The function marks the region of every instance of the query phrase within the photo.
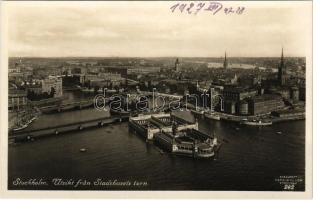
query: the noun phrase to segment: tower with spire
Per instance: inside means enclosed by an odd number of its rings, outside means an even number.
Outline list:
[[[278,74],[278,81],[281,86],[282,86],[286,84],[287,75],[286,71],[286,67],[284,61],[283,49],[282,47],[281,60],[279,65]]]
[[[227,69],[228,65],[227,57],[226,54],[226,50],[225,52],[225,56],[223,65],[224,69]]]
[[[180,64],[178,58],[177,58],[175,62],[175,71],[178,72],[179,72],[179,66]]]

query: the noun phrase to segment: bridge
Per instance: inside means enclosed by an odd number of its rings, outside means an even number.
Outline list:
[[[139,91],[140,94],[146,96],[152,96],[153,94],[157,97],[158,96],[162,96],[168,98],[177,99],[181,99],[184,97],[181,95],[175,95],[163,93],[157,92],[143,91]]]
[[[9,134],[9,140],[13,140],[14,142],[19,141],[29,140],[33,138],[46,136],[51,135],[57,135],[63,133],[74,131],[79,131],[90,128],[99,128],[109,124],[119,123],[121,122],[128,121],[129,117],[128,115],[118,115],[120,116],[100,117],[102,118],[93,119],[82,121],[70,123],[53,126],[50,126],[38,129],[30,130],[11,131]]]
[[[81,109],[90,107],[94,105],[94,99],[89,99],[87,100],[76,101],[70,102],[62,102],[57,104],[45,106],[38,107],[40,111],[44,113],[51,112],[55,111],[60,112],[76,108]],[[101,102],[98,102],[98,104],[101,104]]]

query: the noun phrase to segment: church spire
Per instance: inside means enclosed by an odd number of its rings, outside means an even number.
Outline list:
[[[177,58],[175,62],[175,71],[178,72],[179,72],[179,68],[180,62],[179,64],[179,59]]]
[[[278,72],[278,79],[280,83],[280,85],[285,85],[287,77],[286,72],[285,64],[284,63],[284,58],[283,49],[282,47],[281,58],[281,59]]]
[[[225,50],[225,55],[223,67],[225,68],[223,69],[226,69],[228,65],[227,59],[227,55]]]

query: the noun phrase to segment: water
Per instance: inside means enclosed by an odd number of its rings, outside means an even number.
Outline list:
[[[48,189],[65,190],[69,189],[104,190],[205,190],[209,191],[218,190],[236,190],[269,191],[282,190],[282,186],[274,180],[280,176],[294,175],[304,179],[305,121],[298,121],[276,124],[270,127],[259,128],[255,127],[240,127],[236,124],[219,121],[211,121],[199,118],[199,129],[208,132],[214,132],[221,141],[229,141],[224,143],[216,160],[194,160],[193,158],[181,157],[168,154],[163,154],[152,144],[146,143],[144,139],[133,133],[129,133],[127,122],[98,129],[86,130],[76,133],[54,136],[27,143],[23,143],[9,146],[9,189]],[[86,110],[44,115],[29,128],[36,128],[41,126],[61,123],[95,117],[109,114],[90,109]],[[78,180],[83,179],[93,182],[99,178],[107,182],[116,180],[120,182],[131,181],[144,182],[148,184],[143,187],[133,186],[81,186],[73,188],[73,186],[55,186],[50,182],[54,178],[58,178]],[[27,180],[31,178],[42,179],[48,182],[48,186],[15,186],[11,183],[17,178]],[[194,120],[190,113],[176,113],[188,119]],[[296,185],[296,190],[304,190],[304,182]],[[86,148],[87,152],[81,153],[80,148]],[[281,136],[275,133],[281,131]]]

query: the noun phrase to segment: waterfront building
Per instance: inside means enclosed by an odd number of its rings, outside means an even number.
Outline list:
[[[53,89],[54,93],[54,97],[61,97],[63,95],[62,86],[62,79],[54,76],[49,76],[49,77],[43,80],[42,81],[42,91],[43,93],[47,92],[49,95]]]
[[[26,91],[22,90],[13,89],[9,89],[9,91],[8,98],[9,96],[8,105],[8,109],[11,110],[16,110],[18,111],[23,108],[27,105],[27,95]]]
[[[241,115],[247,115],[249,114],[248,103],[247,101],[243,100],[239,102],[237,114],[238,113]]]
[[[172,132],[172,127],[174,123],[176,125],[176,129],[177,131],[181,131],[187,129],[198,129],[198,123],[196,122],[190,122],[171,114],[165,113],[159,113],[157,114],[153,114],[143,115],[136,117],[131,117],[129,120],[129,126],[136,132],[140,134],[146,138],[146,139],[151,140],[153,139],[155,134],[158,133],[162,132],[164,133],[168,133]]]
[[[245,99],[254,97],[259,94],[257,89],[246,89],[242,87],[234,86],[226,85],[228,86],[225,86],[223,91],[222,93],[224,104],[224,112],[230,114],[234,114],[247,115],[248,110],[247,107],[245,100],[244,102]]]
[[[273,111],[282,110],[280,109],[284,108],[284,103],[281,96],[280,95],[270,94],[265,94],[261,96],[256,96],[252,98],[249,99],[249,113],[252,115],[256,115],[269,113]]]
[[[35,94],[40,94],[44,93],[42,91],[42,85],[40,84],[33,84],[35,85],[31,84],[33,85],[27,85],[25,86],[27,93],[31,92]]]
[[[166,133],[163,132],[155,134],[155,142],[161,147],[167,151],[171,153],[199,158],[209,158],[215,155],[215,151],[217,148],[218,143],[216,138],[208,134],[199,131],[195,129],[184,129],[186,130],[176,132]]]
[[[255,89],[246,89],[241,87],[233,86],[224,86],[224,89],[222,93],[225,101],[233,101],[237,103],[238,102],[244,99],[249,97],[253,97],[257,95],[258,93],[259,92]]]
[[[231,101],[228,100],[224,101],[224,112],[230,114],[235,114],[236,112],[236,101]]]
[[[80,77],[80,82],[83,86],[84,85],[88,83],[91,86],[108,87],[112,86],[112,87],[116,86],[120,86],[121,84],[125,84],[126,80],[125,78],[122,78],[121,74],[117,73],[101,72],[102,73],[94,74],[88,74],[81,76]]]
[[[287,110],[273,111],[271,114],[274,116],[282,118],[286,118],[297,119],[301,118],[301,119],[305,117],[305,110],[303,109],[296,109],[294,110]]]

